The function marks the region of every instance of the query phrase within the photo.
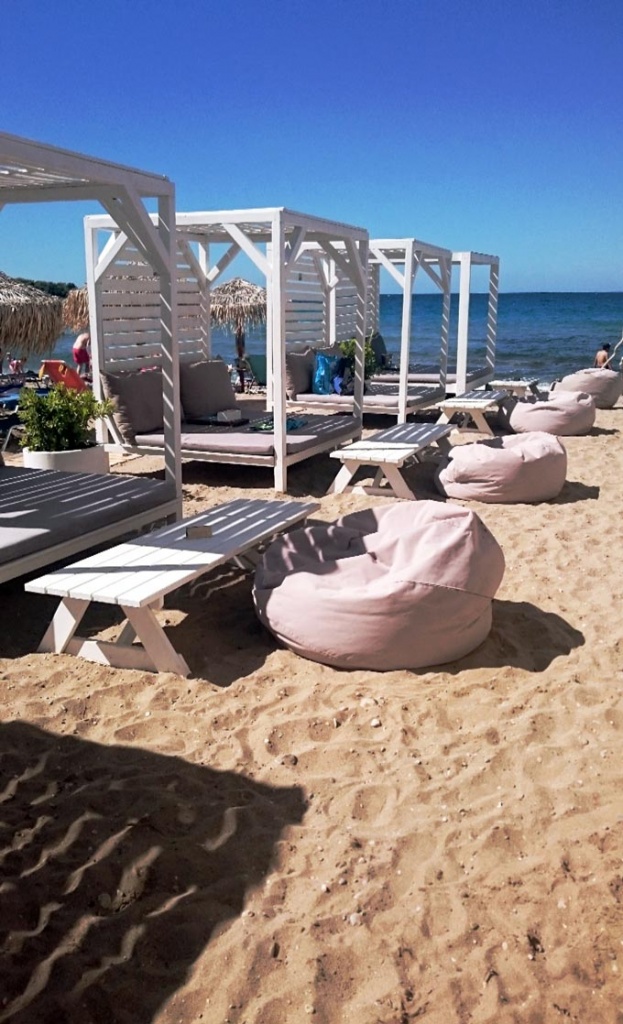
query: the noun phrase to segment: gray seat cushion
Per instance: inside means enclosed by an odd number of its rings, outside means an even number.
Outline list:
[[[88,537],[91,532],[163,504],[175,497],[172,486],[164,482],[117,474],[90,474],[37,470],[5,466],[0,469],[0,563],[5,563],[80,536]]]

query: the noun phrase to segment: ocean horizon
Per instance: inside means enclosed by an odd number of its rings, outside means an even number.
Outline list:
[[[499,295],[496,358],[496,374],[538,377],[541,382],[546,383],[593,363],[595,352],[607,341],[614,347],[623,335],[623,292],[503,292]],[[410,362],[433,362],[438,354],[442,296],[438,294],[415,294],[413,302]],[[383,293],[380,297],[380,329],[389,352],[397,359],[400,345],[402,295]],[[483,363],[486,347],[487,294],[474,293],[470,305],[470,365]],[[223,329],[214,329],[212,333],[213,354],[232,362],[235,355],[233,334]],[[265,331],[262,327],[249,329],[246,338],[246,350],[252,355],[265,351]],[[67,331],[60,337],[51,356],[71,362],[71,351],[76,332]],[[451,307],[450,362],[455,358],[458,296],[453,294]],[[38,371],[39,360],[29,359],[27,366]],[[623,346],[614,361],[618,369]]]

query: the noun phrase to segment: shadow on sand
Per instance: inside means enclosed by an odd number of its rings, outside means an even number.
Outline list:
[[[495,599],[493,603],[493,622],[491,631],[485,642],[473,652],[457,662],[440,666],[441,670],[453,674],[471,669],[482,668],[517,667],[529,672],[542,672],[558,657],[568,654],[574,649],[583,645],[585,641],[583,634],[570,625],[565,619],[554,613],[546,612],[529,602],[517,602]]]
[[[286,826],[302,821],[305,809],[301,789],[270,787],[231,772],[222,772],[137,748],[106,746],[70,736],[52,735],[30,725],[14,722],[0,726],[2,830],[0,845],[0,1021],[15,1024],[148,1024],[160,1008],[184,982],[216,926],[240,914],[249,888],[257,885],[269,871],[278,839]]]

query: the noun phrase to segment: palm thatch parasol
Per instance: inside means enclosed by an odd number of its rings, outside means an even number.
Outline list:
[[[32,355],[44,355],[50,352],[63,330],[62,311],[62,299],[52,296],[32,286],[15,281],[0,271],[0,349],[25,357]]]
[[[235,331],[237,357],[239,361],[245,358],[245,325],[258,325],[266,323],[266,288],[237,277],[214,288],[211,292],[210,304],[211,318],[214,324],[231,329]],[[239,365],[238,371],[240,378],[241,390],[244,390],[244,369]]]
[[[86,287],[70,290],[63,303],[63,320],[64,326],[72,330],[81,331],[88,329],[89,325],[89,314],[88,291]]]

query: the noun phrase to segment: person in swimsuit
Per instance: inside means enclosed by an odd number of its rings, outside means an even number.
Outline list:
[[[73,359],[77,366],[80,377],[87,377],[90,371],[90,353],[89,349],[90,343],[90,335],[84,332],[77,337],[73,345]]]
[[[610,358],[610,349],[611,347],[609,343],[605,343],[600,350],[596,353],[593,366],[599,368],[609,368]]]

